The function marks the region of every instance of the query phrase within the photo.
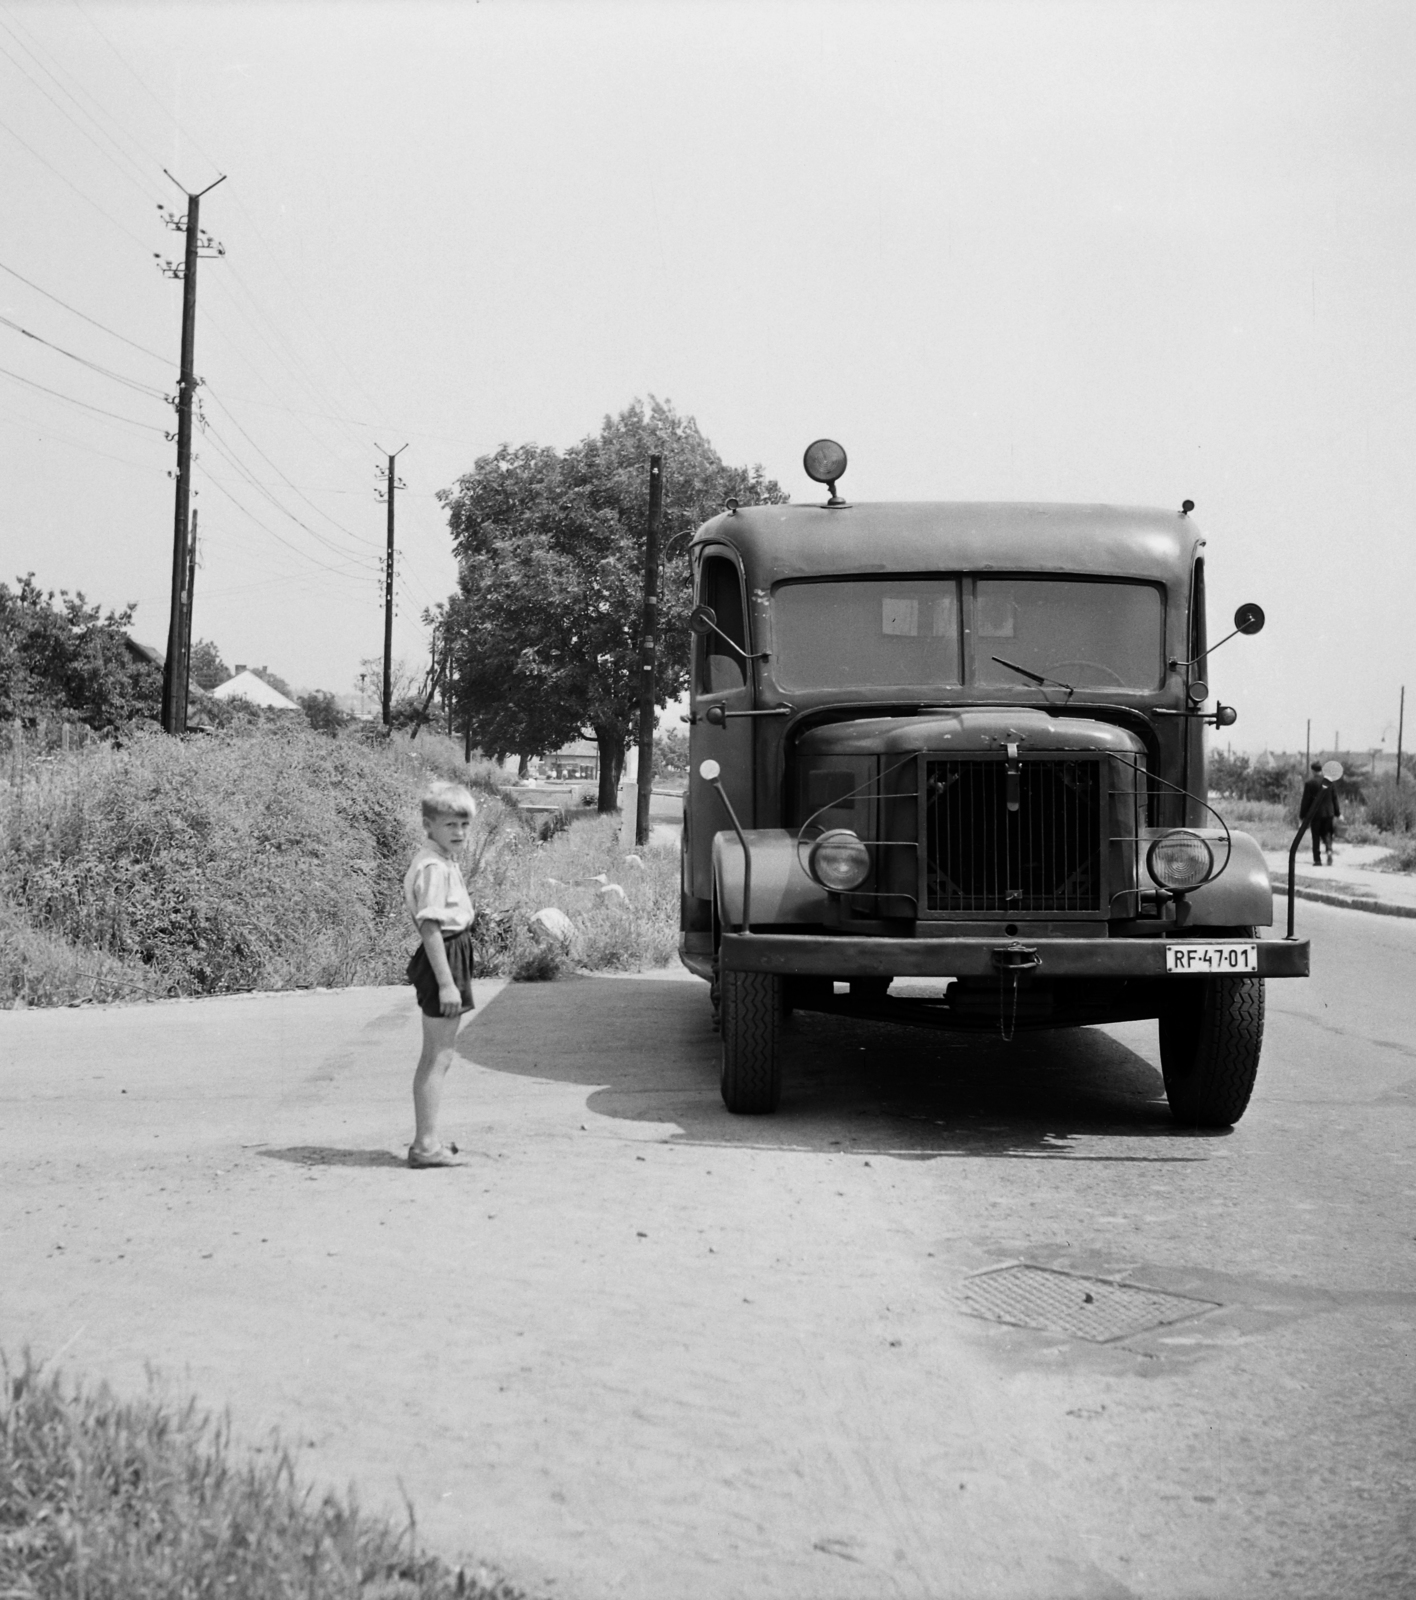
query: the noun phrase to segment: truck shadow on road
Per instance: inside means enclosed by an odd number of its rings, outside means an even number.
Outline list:
[[[671,1142],[787,1149],[874,1151],[908,1160],[955,1156],[1106,1160],[1203,1161],[1208,1135],[1177,1128],[1169,1118],[1160,1074],[1149,1061],[1096,1027],[1021,1034],[1009,1044],[994,1036],[945,1033],[806,1013],[793,1015],[785,1033],[784,1094],[778,1113],[764,1117],[731,1116],[724,1110],[718,1090],[718,1047],[704,985],[628,978],[508,986],[460,1039],[460,1053],[489,1070],[587,1086],[587,1109],[609,1118],[678,1125]],[[1128,1141],[1102,1150],[1076,1150],[1071,1141],[1090,1134]],[[1143,1151],[1128,1145],[1136,1139],[1162,1141]]]

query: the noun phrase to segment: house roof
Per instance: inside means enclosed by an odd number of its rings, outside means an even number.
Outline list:
[[[298,710],[296,703],[274,689],[255,673],[248,670],[236,675],[210,692],[213,699],[222,700],[243,700],[251,704],[268,708]]]

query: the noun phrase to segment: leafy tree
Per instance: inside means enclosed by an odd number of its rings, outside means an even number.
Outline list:
[[[233,675],[222,658],[219,648],[209,640],[198,640],[192,646],[190,656],[190,675],[201,688],[209,691],[227,680]]]
[[[55,592],[40,590],[32,573],[18,579],[16,590],[0,583],[0,720],[19,719],[31,725],[40,718],[55,717],[85,723],[98,730],[119,726],[139,718],[157,718],[161,712],[162,668],[133,650],[127,634],[136,608],[132,605],[104,616],[98,606],[90,606],[82,593]]]
[[[338,703],[334,695],[326,691],[316,690],[299,698],[298,703],[305,714],[313,730],[333,737],[351,720],[350,716]]]
[[[359,691],[366,715],[376,720],[381,719],[381,707],[383,660],[381,655],[359,660],[360,671],[352,686]],[[402,658],[394,658],[390,663],[391,700],[394,707],[412,697],[418,686],[418,673]]]
[[[543,754],[592,731],[600,754],[599,809],[613,809],[627,743],[637,725],[648,456],[662,454],[664,471],[657,703],[663,706],[685,683],[691,587],[686,539],[732,495],[743,504],[784,501],[788,496],[760,470],[727,466],[693,420],[651,396],[648,407],[639,399],[565,452],[533,444],[501,446],[441,495],[460,569],[458,592],[449,600],[446,623],[451,649],[451,693],[473,741],[489,754]]]
[[[689,742],[686,732],[681,728],[668,728],[657,731],[654,741],[654,776],[685,776],[689,767]]]

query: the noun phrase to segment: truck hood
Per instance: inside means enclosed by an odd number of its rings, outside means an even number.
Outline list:
[[[1138,757],[1144,754],[1144,744],[1135,734],[1118,726],[1081,717],[1054,717],[1038,709],[989,706],[944,710],[899,717],[877,717],[834,722],[810,729],[800,737],[796,747],[801,755],[902,754],[918,751],[968,754],[1005,750],[1008,744],[1017,744],[1022,752],[1063,751]]]

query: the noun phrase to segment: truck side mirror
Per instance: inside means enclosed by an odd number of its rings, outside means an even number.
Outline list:
[[[716,631],[716,615],[713,609],[705,604],[701,604],[694,607],[689,616],[689,626],[694,635],[703,636]]]
[[[700,777],[710,783],[715,781],[719,778],[721,770],[720,764],[716,760],[707,759],[700,763],[699,772]]]
[[[1265,613],[1257,603],[1249,602],[1239,606],[1234,615],[1234,623],[1235,631],[1250,635],[1257,634],[1265,625]]]

